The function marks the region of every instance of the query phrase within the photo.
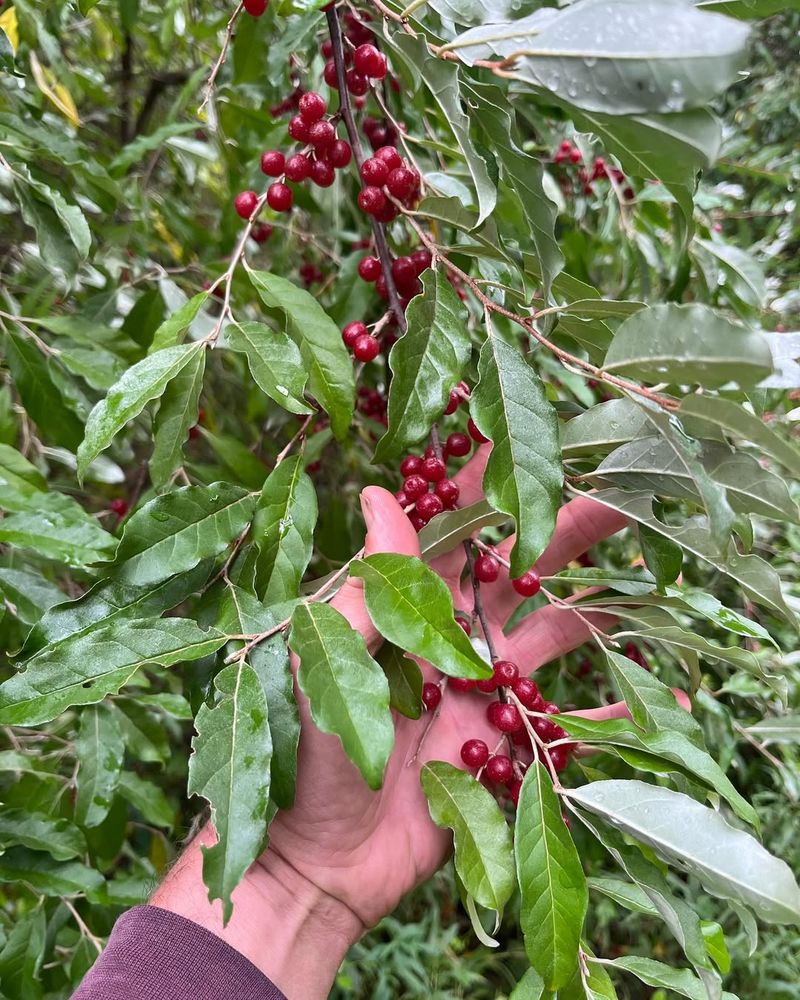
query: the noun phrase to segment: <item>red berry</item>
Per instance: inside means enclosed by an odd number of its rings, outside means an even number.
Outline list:
[[[515,779],[508,785],[511,799],[514,805],[518,805],[522,784],[522,779]]]
[[[347,90],[354,96],[363,96],[368,92],[369,84],[366,77],[352,69],[347,72],[346,76]]]
[[[400,467],[400,471],[403,476],[406,477],[420,472],[422,465],[422,460],[419,456],[411,454],[405,457],[401,463]]]
[[[264,152],[261,157],[261,170],[265,175],[275,177],[281,176],[284,172],[285,166],[285,158],[283,153],[276,150]]]
[[[386,62],[385,58],[375,46],[371,44],[363,44],[358,47],[354,54],[354,67],[362,75],[373,78],[383,78],[386,74]]]
[[[631,187],[626,187],[623,192],[623,196],[627,201],[631,201],[635,200],[636,195],[635,190]]]
[[[519,670],[516,664],[510,661],[504,660],[500,660],[495,662],[493,669],[494,673],[494,677],[498,686],[511,686],[519,677]]]
[[[247,13],[254,17],[261,17],[265,12],[268,6],[268,0],[243,0],[243,6]]]
[[[490,583],[495,581],[498,577],[500,568],[500,564],[495,557],[484,553],[475,560],[474,567],[475,577],[482,583]]]
[[[545,702],[542,711],[548,714],[560,714],[560,710],[559,706],[552,702]]]
[[[470,438],[466,434],[455,432],[448,436],[444,446],[446,454],[461,458],[470,452],[472,445]]]
[[[485,774],[492,781],[499,784],[505,784],[513,779],[513,765],[511,760],[508,756],[502,755],[495,755],[486,763]]]
[[[580,151],[576,147],[570,151],[569,157],[571,162],[574,164],[581,162],[582,158]]]
[[[444,510],[444,505],[442,499],[434,493],[424,493],[416,502],[416,512],[426,523],[439,514]]]
[[[379,187],[373,186],[367,186],[360,191],[358,197],[358,202],[359,206],[366,214],[375,215],[381,211],[387,202],[384,193]]]
[[[525,708],[534,711],[542,711],[544,704],[543,700],[536,683],[529,678],[525,677],[519,677],[512,685],[512,690],[514,694]]]
[[[125,517],[129,508],[128,502],[122,498],[115,498],[110,502],[109,507],[111,511],[120,519]]]
[[[299,114],[290,119],[288,126],[288,132],[290,137],[301,143],[307,143],[309,140],[309,125]]]
[[[444,411],[444,415],[451,415],[457,410],[462,401],[461,397],[456,390],[451,390],[447,405]]]
[[[323,151],[332,146],[336,138],[334,126],[329,121],[317,121],[308,128],[308,140],[314,147],[316,151]]]
[[[522,596],[529,597],[536,595],[541,590],[541,583],[539,575],[535,569],[531,569],[518,578],[512,580],[512,585],[515,591]]]
[[[258,197],[255,191],[244,191],[237,195],[234,201],[235,212],[243,219],[249,219],[255,209],[258,202]]]
[[[310,125],[320,120],[325,114],[327,110],[327,103],[321,95],[315,92],[306,92],[299,98],[298,107],[300,114],[304,120]]]
[[[565,745],[554,748],[549,751],[550,760],[555,770],[559,772],[565,769],[569,762],[570,752],[569,748]]]
[[[331,39],[327,39],[322,42],[320,47],[320,51],[322,55],[325,59],[331,58],[333,54],[333,45]]]
[[[402,166],[391,171],[386,180],[386,185],[390,193],[395,197],[402,200],[411,195],[416,188],[418,180],[418,175],[414,172]]]
[[[286,159],[284,171],[287,179],[296,182],[300,182],[306,179],[310,176],[312,168],[312,161],[305,155],[297,152]]]
[[[369,335],[366,325],[360,321],[354,321],[347,324],[342,331],[342,339],[347,347],[352,348],[358,338],[365,335]]]
[[[333,184],[335,177],[335,171],[333,166],[329,163],[322,160],[316,160],[311,167],[311,179],[317,186],[325,188],[329,187]]]
[[[507,733],[515,732],[523,727],[523,723],[522,718],[516,706],[510,704],[497,701],[490,704],[487,710],[487,717],[492,724],[502,732]]]
[[[385,182],[388,175],[388,171],[385,164],[380,160],[373,157],[364,161],[360,170],[361,177],[365,184],[369,185],[382,186]]]
[[[375,257],[370,256],[364,258],[359,262],[358,269],[359,276],[365,281],[374,283],[381,274],[381,265],[379,259]]]
[[[469,693],[475,688],[475,680],[464,678],[450,678],[448,685],[450,689],[462,693]],[[460,625],[462,623],[462,619],[457,619]]]
[[[406,478],[403,484],[403,489],[410,501],[415,501],[428,491],[428,483],[420,474],[412,474]]]
[[[392,274],[398,286],[408,286],[412,283],[416,282],[417,278],[416,270],[410,257],[402,256],[395,259],[392,263]]]
[[[426,249],[421,249],[416,250],[410,255],[419,276],[424,271],[432,265],[432,254]]]
[[[353,355],[358,361],[365,362],[371,362],[380,352],[380,344],[378,339],[368,334],[358,336],[352,347]]]
[[[438,482],[435,487],[435,494],[440,497],[446,509],[450,509],[454,508],[458,501],[460,492],[459,486],[451,479],[445,479]]]
[[[409,504],[408,498],[403,490],[399,490],[393,495],[398,504],[403,508],[407,507]]]
[[[293,201],[293,195],[292,191],[285,183],[279,182],[275,182],[268,188],[267,195],[267,202],[272,209],[277,212],[286,212],[291,209]]]
[[[439,482],[446,477],[446,467],[444,462],[440,459],[433,456],[424,459],[419,473],[426,478],[429,482]]]
[[[490,439],[484,436],[480,431],[474,421],[470,418],[467,424],[467,429],[470,436],[476,443],[487,443]]]
[[[430,682],[423,684],[422,693],[422,701],[425,707],[428,711],[432,711],[436,709],[441,701],[441,690],[437,684]]]
[[[375,151],[374,158],[381,160],[385,164],[388,173],[402,166],[402,159],[396,148],[390,145],[383,145]]]
[[[497,682],[493,675],[492,677],[476,681],[476,688],[483,693],[494,693],[497,688]]]
[[[418,533],[425,527],[425,523],[419,516],[415,511],[411,511],[408,516],[411,523],[417,533]]]
[[[457,623],[464,631],[469,637],[472,632],[472,627],[470,621],[463,617],[457,616],[455,619]],[[471,682],[473,685],[474,687],[474,682]]]
[[[328,152],[328,160],[334,168],[340,169],[348,166],[352,158],[352,148],[346,140],[339,139],[333,143]]]
[[[273,226],[264,222],[255,224],[251,231],[251,236],[254,241],[259,244],[262,244],[268,240],[273,231]]]
[[[332,59],[325,63],[323,74],[323,77],[327,85],[334,88],[338,88],[338,76],[336,66]]]
[[[487,744],[483,740],[477,739],[470,739],[463,744],[460,752],[461,758],[464,764],[471,768],[479,768],[485,765],[489,758],[489,752]],[[450,685],[451,687],[454,679],[450,679]]]

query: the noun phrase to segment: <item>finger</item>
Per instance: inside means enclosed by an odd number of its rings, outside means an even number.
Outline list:
[[[592,638],[592,632],[587,622],[597,629],[604,630],[614,618],[606,614],[572,611],[568,607],[548,605],[525,618],[508,636],[498,634],[495,638],[503,656],[519,664],[522,673],[529,673],[556,658],[572,651]]]
[[[541,576],[554,574],[594,545],[625,527],[628,522],[622,515],[584,497],[578,497],[562,506],[558,514],[556,529],[549,545],[535,565]],[[512,612],[524,599],[513,588],[508,573],[502,573],[496,583],[484,589],[484,600],[490,613],[505,622]],[[496,547],[503,558],[508,559],[515,540],[514,534]]]
[[[365,556],[381,552],[390,552],[419,557],[420,551],[418,537],[411,523],[391,493],[377,486],[369,486],[361,492],[361,505],[367,528],[364,550]],[[330,603],[346,617],[352,626],[362,634],[369,648],[373,649],[380,643],[380,637],[367,612],[363,594],[363,580],[349,578]]]

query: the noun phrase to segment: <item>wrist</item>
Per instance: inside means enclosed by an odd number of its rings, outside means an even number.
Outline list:
[[[328,995],[340,964],[350,947],[361,935],[364,929],[359,919],[346,905],[330,896],[300,873],[277,853],[269,850],[254,864],[233,894],[234,910],[228,925],[223,925],[221,902],[210,903],[202,877],[202,847],[215,843],[214,829],[207,825],[188,846],[153,897],[150,903],[189,919],[215,934],[242,954],[264,973],[290,1000],[324,1000]]]

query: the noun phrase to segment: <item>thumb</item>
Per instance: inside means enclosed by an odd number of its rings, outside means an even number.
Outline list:
[[[417,535],[410,521],[391,493],[381,487],[369,486],[362,491],[360,500],[367,530],[364,548],[364,556],[382,552],[390,552],[414,556],[421,555]],[[349,578],[330,603],[345,616],[353,627],[362,634],[371,650],[376,648],[381,639],[367,612],[363,595],[363,580]]]

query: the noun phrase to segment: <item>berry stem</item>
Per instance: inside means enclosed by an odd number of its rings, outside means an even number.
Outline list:
[[[483,605],[479,582],[474,571],[474,559],[471,542],[468,540],[463,543],[473,591],[474,603],[474,611],[480,622],[486,644],[489,650],[490,656],[493,663],[499,659]],[[501,691],[501,701],[505,699]]]
[[[326,13],[338,83],[341,116],[347,131],[359,176],[364,162],[364,155],[350,100],[350,95],[347,85],[346,71],[342,32],[337,6],[333,6]],[[382,224],[371,216],[371,223],[377,254],[380,261],[391,308],[401,333],[406,331],[406,320],[400,301],[391,268],[391,255]]]
[[[239,2],[234,10],[227,24],[225,37],[221,51],[210,73],[204,88],[204,94],[202,102],[198,109],[198,115],[202,115],[205,108],[210,101],[216,79],[219,72],[226,60],[228,51],[232,38],[235,25],[243,10],[243,2]]]

